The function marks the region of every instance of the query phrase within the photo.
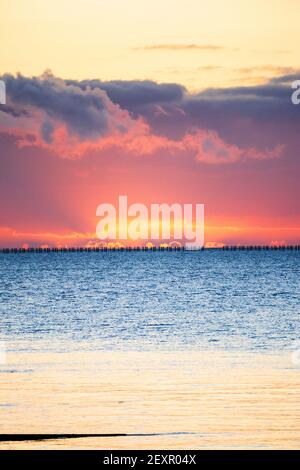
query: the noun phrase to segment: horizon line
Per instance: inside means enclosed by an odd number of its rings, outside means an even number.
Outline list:
[[[256,250],[261,250],[265,251],[274,250],[293,250],[297,251],[300,250],[300,244],[265,245],[254,245],[228,245],[208,247],[202,246],[203,247],[167,246],[154,246],[150,247],[144,246],[117,246],[109,247],[105,246],[95,247],[30,247],[26,248],[20,247],[4,247],[0,248],[0,253],[59,253],[66,252],[70,253],[99,252],[130,252],[134,251],[151,252],[162,251],[166,252],[171,251],[173,252],[188,251],[220,250],[224,251],[249,250],[247,251]]]

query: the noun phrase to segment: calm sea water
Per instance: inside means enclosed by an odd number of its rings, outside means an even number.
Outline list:
[[[207,250],[203,252],[141,253],[76,253],[0,254],[0,311],[1,339],[18,349],[35,350],[36,344],[43,345],[46,350],[69,351],[82,349],[93,350],[205,349],[210,348],[249,350],[268,350],[279,351],[290,348],[294,340],[299,339],[300,327],[299,292],[300,252],[224,252],[216,250]]]
[[[4,340],[7,352],[5,361],[0,362],[0,432],[8,433],[125,433],[125,437],[115,438],[110,437],[0,443],[0,449],[59,448],[133,449],[272,448],[299,448],[300,434],[299,363],[292,360],[300,331],[299,294],[299,252],[225,252],[208,250],[203,252],[165,253],[53,253],[0,255],[0,339]]]

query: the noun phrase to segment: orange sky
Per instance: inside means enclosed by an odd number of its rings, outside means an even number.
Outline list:
[[[300,77],[297,45],[300,4],[295,0],[266,1],[213,0],[209,3],[196,0],[170,1],[113,0],[109,2],[55,0],[50,3],[28,0],[0,1],[1,17],[0,77],[6,84],[8,102],[0,107],[0,246],[85,245],[95,242],[96,208],[102,202],[116,203],[120,194],[128,195],[129,203],[205,203],[205,239],[208,244],[244,244],[298,243],[300,238],[298,199],[300,106],[291,104],[291,83]]]

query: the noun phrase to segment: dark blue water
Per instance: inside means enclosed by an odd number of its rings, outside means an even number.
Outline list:
[[[281,350],[290,348],[293,341],[299,339],[300,331],[299,284],[300,252],[225,252],[218,250],[207,250],[203,252],[139,253],[50,253],[0,254],[0,311],[1,339],[25,348],[33,348],[42,342],[46,348],[58,350],[89,349],[193,349],[211,348],[257,350]]]

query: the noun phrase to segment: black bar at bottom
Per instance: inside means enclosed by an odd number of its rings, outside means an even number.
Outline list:
[[[223,450],[219,451],[171,450],[84,450],[76,450],[72,451],[64,450],[10,451],[0,451],[0,464],[3,469],[5,465],[15,465],[21,469],[27,465],[36,468],[52,468],[55,470],[59,467],[68,468],[74,464],[74,466],[82,465],[85,470],[88,468],[106,468],[109,466],[120,466],[124,468],[139,468],[145,465],[152,465],[173,466],[183,465],[189,468],[195,468],[201,464],[203,469],[209,468],[209,465],[216,464],[222,467],[225,463],[230,464],[232,468],[240,469],[245,463],[254,465],[258,463],[263,464],[271,463],[282,464],[290,463],[295,465],[300,463],[300,455],[298,451],[241,451]]]

